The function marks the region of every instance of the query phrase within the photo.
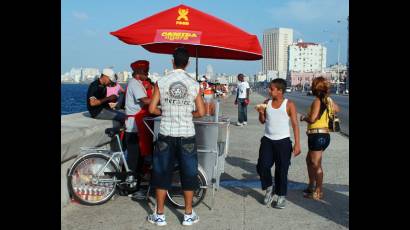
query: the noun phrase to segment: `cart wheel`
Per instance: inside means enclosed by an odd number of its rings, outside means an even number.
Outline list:
[[[175,207],[179,209],[183,209],[185,207],[184,200],[183,192],[181,188],[180,176],[180,172],[181,171],[177,170],[173,172],[173,173],[171,189],[167,192],[168,201]],[[199,185],[199,188],[195,190],[194,191],[192,206],[195,207],[200,203],[201,203],[204,198],[206,194],[206,180],[202,170],[198,170],[198,175],[197,177]]]
[[[114,194],[116,190],[116,177],[112,175],[105,175],[104,172],[118,172],[119,170],[117,166],[111,161],[99,176],[97,174],[100,169],[106,165],[109,160],[107,156],[97,153],[83,156],[74,162],[68,174],[68,187],[70,195],[78,202],[85,205],[98,205],[107,202]]]

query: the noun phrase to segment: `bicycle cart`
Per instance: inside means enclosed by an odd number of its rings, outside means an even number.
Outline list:
[[[207,116],[193,120],[195,126],[198,161],[199,164],[198,169],[204,171],[206,184],[205,185],[205,189],[212,188],[212,204],[210,208],[213,208],[215,200],[215,192],[219,187],[220,177],[224,170],[225,159],[228,153],[229,145],[229,130],[230,122],[229,118],[221,116],[220,115],[216,121],[215,116]],[[173,176],[172,189],[168,193],[171,202],[176,201],[183,204],[183,195],[180,188],[181,187],[179,175],[174,177]],[[144,123],[153,134],[154,141],[156,141],[158,136],[161,119],[161,117],[146,117],[144,119]],[[149,121],[154,122],[153,131],[147,123]]]
[[[106,130],[106,134],[116,139],[119,147],[119,151],[115,151],[104,148],[82,147],[79,155],[72,165],[68,170],[67,175],[68,189],[71,197],[80,203],[86,205],[100,205],[110,200],[117,192],[126,191],[132,193],[136,188],[136,180],[128,166],[121,144],[120,135],[121,129],[115,129],[111,128]],[[203,199],[206,193],[206,176],[204,171],[199,166],[198,171],[198,182],[200,186],[194,193],[192,205],[194,207],[198,205]],[[184,201],[174,194],[182,194],[180,186],[167,193],[168,199],[176,208],[184,208]],[[150,190],[149,181],[142,181],[141,185],[146,184],[148,188],[145,195],[145,199],[149,199]],[[173,178],[179,178],[179,170],[177,164],[173,171]]]

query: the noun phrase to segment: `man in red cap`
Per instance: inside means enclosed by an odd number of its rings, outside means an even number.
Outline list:
[[[143,108],[143,107],[148,105],[152,99],[148,98],[146,90],[142,83],[142,82],[148,78],[149,62],[144,60],[140,60],[130,64],[133,71],[132,75],[133,77],[128,82],[125,99],[125,110],[127,117],[125,122],[126,130],[127,156],[127,162],[130,168],[133,172],[134,177],[137,179],[137,190],[139,190],[140,178],[142,165],[141,150],[139,144],[139,136],[138,134],[140,131],[137,125],[136,118]]]

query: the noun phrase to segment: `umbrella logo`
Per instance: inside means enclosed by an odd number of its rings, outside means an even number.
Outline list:
[[[189,10],[190,9],[183,9],[179,8],[178,11],[179,16],[177,17],[176,22],[177,25],[189,25],[189,20],[187,14],[188,16]],[[182,20],[184,21],[181,21]]]

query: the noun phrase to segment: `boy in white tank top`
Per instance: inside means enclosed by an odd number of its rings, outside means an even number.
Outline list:
[[[273,80],[270,84],[269,88],[271,99],[265,104],[259,104],[256,108],[259,113],[259,120],[261,124],[265,124],[265,133],[261,140],[259,155],[257,166],[257,171],[260,177],[262,190],[266,190],[264,205],[270,205],[276,195],[274,207],[282,209],[285,207],[285,197],[287,193],[287,178],[292,152],[295,157],[301,153],[300,146],[300,139],[296,108],[293,102],[283,97],[286,87],[286,81],[278,78]],[[290,131],[289,120],[293,129],[295,143],[293,147],[290,138]],[[274,174],[275,185],[273,189],[271,169],[275,163],[275,176]]]

